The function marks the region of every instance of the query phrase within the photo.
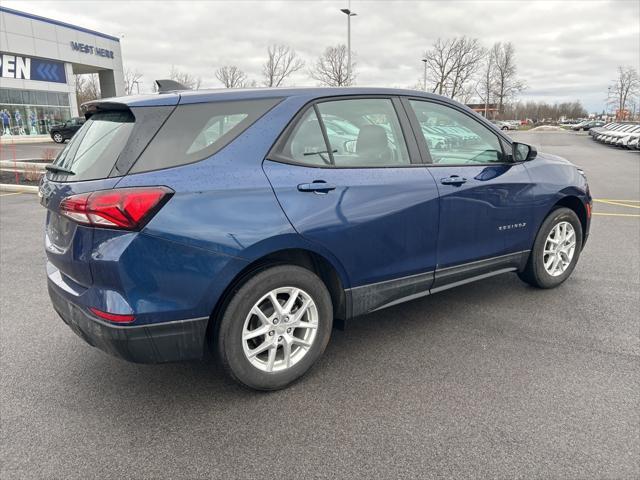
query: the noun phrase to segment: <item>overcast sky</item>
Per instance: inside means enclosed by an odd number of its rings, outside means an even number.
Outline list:
[[[580,100],[591,111],[602,109],[618,65],[633,65],[637,70],[640,62],[640,0],[599,1],[595,0],[409,1],[379,1],[351,0],[351,9],[358,14],[352,20],[352,48],[356,56],[357,85],[408,87],[422,81],[422,53],[437,39],[464,35],[477,38],[488,48],[496,41],[511,41],[515,46],[519,74],[528,86],[521,98],[551,101]],[[346,42],[346,16],[338,10],[347,6],[348,1],[267,1],[154,1],[118,0],[88,1],[84,0],[26,1],[2,0],[4,6],[68,22],[120,37],[125,68],[141,71],[147,91],[155,78],[166,78],[171,65],[203,78],[203,86],[220,86],[214,76],[215,69],[224,64],[235,64],[247,73],[249,78],[261,82],[261,68],[269,43],[285,43],[292,46],[311,65],[326,46]],[[289,80],[289,84],[314,85],[305,70]]]

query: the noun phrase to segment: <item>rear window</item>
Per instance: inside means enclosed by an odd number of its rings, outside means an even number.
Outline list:
[[[66,147],[55,160],[54,165],[72,171],[75,175],[64,175],[66,181],[80,181],[98,179],[108,177],[120,153],[126,144],[136,120],[130,111],[112,111],[108,112],[97,113],[90,117],[72,138]]]
[[[179,105],[171,115],[133,166],[130,173],[136,173],[178,166],[207,158],[221,149],[237,137],[259,118],[280,101],[280,99],[261,99],[257,100],[218,102]]]

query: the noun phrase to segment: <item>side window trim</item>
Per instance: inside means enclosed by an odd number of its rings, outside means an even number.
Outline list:
[[[393,106],[396,112],[400,126],[401,131],[409,154],[410,166],[416,165],[420,166],[426,163],[415,137],[415,133],[410,119],[402,102],[400,97],[395,96],[391,98]]]
[[[406,113],[406,108],[399,110],[401,98],[397,95],[379,94],[363,95],[340,95],[317,98],[308,102],[297,111],[275,142],[264,159],[283,163],[314,168],[352,169],[375,168],[409,168],[425,166],[424,155],[420,150],[420,145],[416,140],[415,134],[410,127],[411,117]],[[331,153],[331,165],[311,165],[297,161],[281,153],[289,138],[296,130],[297,126],[309,109],[313,108],[320,123],[327,150],[330,150],[326,128],[317,107],[318,104],[322,103],[346,100],[358,100],[360,99],[385,99],[390,100],[395,111],[406,146],[409,153],[410,164],[389,166],[336,166]]]
[[[428,160],[430,166],[436,167],[467,166],[487,166],[499,164],[513,164],[512,155],[507,155],[505,148],[505,138],[464,110],[459,108],[455,105],[433,99],[418,97],[407,96],[402,98],[402,101],[413,128],[418,130],[414,133],[419,146]],[[421,132],[420,124],[414,111],[410,104],[412,100],[438,105],[450,108],[466,116],[480,125],[496,137],[501,148],[503,161],[499,162],[477,163],[470,164],[466,163],[437,164],[433,162],[428,146],[424,137]],[[512,146],[509,142],[507,146]]]
[[[420,153],[421,158],[423,163],[427,165],[432,165],[433,163],[431,155],[424,138],[421,132],[421,128],[416,116],[409,102],[411,98],[404,96],[400,98],[400,100],[406,116],[410,125],[414,140]]]

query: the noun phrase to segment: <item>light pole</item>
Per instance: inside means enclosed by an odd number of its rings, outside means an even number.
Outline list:
[[[348,22],[348,35],[347,56],[348,54],[347,63],[347,81],[350,82],[351,76],[351,27],[350,25],[351,21],[351,17],[357,15],[356,13],[351,11],[348,7],[344,9],[341,9],[341,12],[347,15]]]
[[[423,89],[426,93],[427,87],[427,61],[429,61],[425,58],[423,58],[422,61],[424,64],[424,70],[423,85]]]

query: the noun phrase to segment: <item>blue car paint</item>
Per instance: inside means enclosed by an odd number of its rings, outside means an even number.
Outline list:
[[[437,249],[438,267],[443,268],[476,260],[524,250],[531,248],[528,241],[530,233],[536,226],[533,221],[533,212],[530,207],[535,194],[532,190],[531,180],[523,163],[510,165],[484,166],[465,165],[459,166],[434,166],[429,168],[437,183],[440,196],[440,218]],[[459,185],[444,185],[440,181],[455,175],[466,179],[466,183]]]
[[[117,183],[118,179],[109,178],[95,181],[62,183],[46,181],[41,188],[46,189],[47,214],[45,236],[45,249],[49,262],[58,269],[62,269],[69,278],[81,285],[88,286],[92,281],[90,256],[94,230],[77,224],[61,216],[52,216],[53,212],[56,212],[61,201],[68,196],[99,190],[112,189]],[[57,240],[59,245],[57,248],[48,236],[53,234],[51,227],[52,218],[60,222],[60,228],[56,228],[56,233],[62,237]]]
[[[583,207],[592,203],[592,199],[586,178],[582,175],[574,165],[565,159],[551,154],[539,153],[535,159],[524,164],[530,177],[533,190],[531,201],[531,209],[533,213],[533,223],[539,227],[554,206],[566,198],[577,198]],[[590,219],[586,218],[586,224],[584,243],[588,237],[590,224]],[[532,246],[537,230],[531,232],[529,240]]]
[[[302,249],[320,255],[335,269],[349,301],[359,287],[428,273],[421,286],[429,289],[434,270],[532,248],[538,227],[555,204],[566,196],[576,197],[585,205],[591,201],[585,179],[567,161],[541,154],[530,162],[509,165],[469,166],[447,166],[415,165],[404,168],[328,169],[290,165],[264,159],[274,143],[296,113],[311,100],[338,95],[407,95],[443,99],[410,91],[378,89],[281,89],[248,91],[198,92],[112,99],[107,102],[141,106],[167,105],[250,98],[279,97],[283,100],[222,150],[200,162],[167,169],[88,182],[60,183],[45,179],[48,207],[53,213],[67,195],[112,188],[164,185],[176,192],[140,233],[87,228],[65,220],[69,246],[61,252],[47,246],[49,284],[56,294],[81,308],[93,307],[116,314],[136,314],[135,325],[148,325],[210,316],[226,289],[251,263],[271,253],[291,249]],[[298,192],[297,185],[323,179],[337,188],[326,194]],[[469,181],[460,187],[440,184],[440,179],[457,173]],[[506,142],[510,140],[484,119],[478,119]],[[499,226],[526,224],[503,232]]]
[[[265,172],[273,185],[278,199],[292,224],[301,235],[333,252],[349,274],[351,287],[353,287],[434,270],[436,263],[436,246],[438,222],[438,194],[435,182],[425,166],[386,168],[332,169],[291,165],[265,160],[264,165]],[[325,194],[298,191],[297,185],[321,181],[337,186],[335,190]]]

